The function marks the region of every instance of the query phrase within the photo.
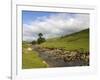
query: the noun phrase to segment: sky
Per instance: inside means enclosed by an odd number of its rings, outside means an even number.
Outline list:
[[[43,38],[44,36],[47,40],[47,38],[51,38],[58,37],[70,34],[76,32],[89,28],[89,14],[85,13],[75,13],[59,12],[46,12],[40,11],[42,12],[38,11],[22,11],[22,21],[23,27],[22,25],[23,29],[23,39],[24,41],[28,41],[37,40],[39,32],[40,33],[44,34],[43,35]]]

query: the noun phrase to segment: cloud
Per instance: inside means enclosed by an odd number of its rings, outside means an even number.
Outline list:
[[[23,24],[23,40],[29,40],[27,41],[36,40],[38,37],[38,33],[43,33],[44,37],[47,38],[57,37],[63,35],[71,34],[71,33],[79,31],[85,29],[89,27],[89,14],[85,14],[71,13],[56,13],[58,14],[53,14],[49,16],[38,17],[36,20],[32,21],[28,24]]]

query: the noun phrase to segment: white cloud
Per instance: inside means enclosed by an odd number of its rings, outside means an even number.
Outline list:
[[[56,14],[46,17],[47,16],[43,17],[38,17],[38,19],[34,21],[30,22],[30,24],[23,24],[23,40],[32,40],[37,39],[38,35],[38,33],[43,33],[44,35],[44,37],[49,38],[58,36],[65,35],[75,32],[85,29],[89,27],[89,14],[72,14],[62,13],[58,13],[60,14]]]

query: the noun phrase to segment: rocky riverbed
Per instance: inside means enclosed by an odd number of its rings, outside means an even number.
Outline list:
[[[39,56],[40,57],[47,63],[49,67],[65,67],[80,66],[89,66],[89,52],[84,52],[84,53],[77,50],[70,50],[72,51],[68,50],[65,50],[61,48],[45,48],[38,46],[33,46],[33,50],[37,51]]]

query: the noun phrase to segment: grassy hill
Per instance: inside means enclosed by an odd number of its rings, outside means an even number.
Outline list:
[[[54,38],[46,40],[47,41],[41,44],[42,47],[53,48],[62,48],[68,50],[73,50],[78,49],[76,50],[81,49],[83,49],[85,51],[89,51],[89,29],[85,29],[87,30],[78,31],[80,32],[73,33],[69,35],[64,36],[56,38]]]

